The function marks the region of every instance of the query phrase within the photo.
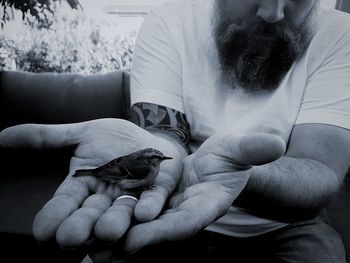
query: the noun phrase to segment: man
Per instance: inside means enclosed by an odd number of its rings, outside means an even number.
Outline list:
[[[199,260],[221,261],[228,257],[238,262],[345,262],[344,250],[338,235],[326,221],[321,210],[338,189],[349,167],[350,126],[349,63],[350,51],[349,16],[336,11],[318,12],[318,1],[262,0],[245,1],[241,0],[197,0],[171,2],[160,7],[147,17],[140,31],[133,61],[131,85],[132,120],[144,129],[122,120],[104,120],[59,126],[21,126],[8,129],[1,133],[0,141],[3,146],[59,147],[66,145],[77,145],[70,167],[70,175],[79,168],[95,167],[118,154],[122,155],[136,149],[153,146],[174,159],[163,164],[154,189],[145,191],[137,202],[131,198],[117,198],[122,194],[118,189],[101,184],[93,178],[80,178],[68,177],[53,197],[37,215],[33,229],[37,240],[45,241],[55,237],[62,247],[75,247],[84,243],[92,233],[99,239],[113,242],[120,239],[130,226],[133,214],[138,222],[128,231],[122,244],[135,260],[183,260],[194,255]],[[97,262],[107,254],[97,250],[94,258]],[[140,248],[164,242],[186,240],[174,243],[169,242],[143,250]],[[206,231],[190,238],[205,227]]]
[[[234,242],[251,239],[258,239],[279,232],[279,240],[284,235],[283,231],[289,227],[293,229],[295,222],[309,218],[322,208],[335,192],[348,168],[348,153],[334,167],[332,163],[338,153],[333,143],[341,141],[348,145],[350,124],[349,113],[349,48],[344,47],[349,44],[348,16],[334,11],[318,11],[318,1],[222,1],[190,1],[165,5],[149,15],[140,31],[133,61],[131,88],[133,109],[137,114],[136,123],[147,129],[161,129],[174,134],[194,153],[201,143],[214,134],[225,132],[236,134],[263,131],[281,136],[289,145],[284,157],[267,165],[254,168],[247,185],[225,216],[208,226],[207,230],[236,238]],[[273,252],[278,260],[289,262],[344,262],[340,241],[333,241],[340,247],[331,249],[319,245],[332,235],[321,232],[319,224],[314,222],[314,229],[303,233],[311,238],[296,238],[288,244],[281,242]],[[297,224],[299,229],[308,228],[306,222]],[[310,239],[318,239],[318,247],[314,242]],[[277,255],[287,252],[291,255]]]

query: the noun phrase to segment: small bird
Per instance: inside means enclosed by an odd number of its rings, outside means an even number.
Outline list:
[[[163,160],[172,159],[171,157],[164,156],[164,154],[158,150],[151,148],[146,148],[124,156],[119,157],[110,161],[109,162],[94,169],[83,169],[77,170],[73,176],[75,177],[84,176],[94,176],[103,181],[111,184],[115,184],[123,190],[134,191],[136,192],[144,189],[150,187],[158,174],[160,164]]]

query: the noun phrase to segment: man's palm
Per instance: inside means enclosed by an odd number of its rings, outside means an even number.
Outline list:
[[[171,198],[169,204],[169,209],[164,212],[160,217],[153,221],[138,225],[130,230],[126,242],[126,250],[133,251],[147,245],[154,244],[164,241],[168,241],[181,240],[190,237],[210,224],[220,217],[223,216],[246,185],[250,175],[252,165],[260,165],[271,162],[282,156],[285,150],[285,145],[281,138],[273,135],[259,134],[248,136],[235,136],[231,134],[224,135],[216,135],[204,142],[197,152],[187,157],[184,161],[184,171],[176,192]]]
[[[6,129],[0,133],[0,143],[1,147],[16,148],[20,147],[41,149],[48,148],[59,148],[67,146],[75,146],[73,155],[70,164],[69,175],[57,190],[53,197],[38,213],[34,221],[33,228],[34,236],[40,241],[44,242],[56,236],[58,243],[64,247],[74,247],[79,246],[89,239],[93,233],[99,238],[112,241],[120,238],[129,228],[131,219],[135,212],[139,221],[146,221],[155,218],[163,207],[169,193],[173,191],[178,181],[182,168],[177,149],[167,140],[157,137],[129,122],[117,119],[101,119],[82,123],[59,125],[34,125],[30,124],[17,126]],[[105,184],[93,176],[79,177],[72,177],[73,173],[79,169],[95,168],[117,157],[125,155],[137,150],[150,147],[156,148],[174,159],[161,166],[161,170],[155,182],[158,188],[143,193],[138,203],[131,199],[115,200],[123,193],[118,186]]]

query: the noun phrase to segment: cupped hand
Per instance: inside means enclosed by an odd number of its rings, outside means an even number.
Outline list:
[[[131,218],[135,215],[138,221],[144,222],[154,219],[161,211],[168,196],[174,189],[182,173],[182,163],[180,152],[173,144],[166,140],[155,136],[143,129],[127,121],[119,119],[100,119],[91,121],[71,124],[53,125],[25,124],[7,128],[0,133],[0,146],[7,148],[31,148],[36,149],[74,147],[74,152],[70,162],[70,171],[68,176],[52,197],[36,215],[33,225],[33,234],[38,241],[44,242],[50,240],[56,236],[57,241],[62,247],[69,248],[80,246],[92,236],[109,241],[116,241],[126,232],[130,225]],[[115,200],[124,193],[116,185],[108,185],[91,176],[73,177],[74,171],[81,169],[95,168],[117,157],[125,155],[137,150],[150,147],[155,148],[174,159],[161,163],[160,172],[154,183],[156,187],[142,193],[139,202],[129,198]]]
[[[285,150],[285,143],[280,137],[268,134],[258,134],[237,136],[230,134],[214,135],[203,143],[197,152],[187,157],[184,162],[184,171],[179,185],[175,193],[171,198],[169,208],[156,219],[152,221],[137,225],[130,229],[127,236],[125,247],[127,251],[136,251],[142,247],[166,241],[173,241],[185,239],[193,235],[207,226],[226,213],[232,203],[241,192],[245,186],[250,176],[252,165],[261,165],[274,161],[283,155]]]

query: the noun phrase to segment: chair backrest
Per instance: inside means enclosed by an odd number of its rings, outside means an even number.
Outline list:
[[[350,13],[350,1],[348,0],[337,0],[336,5],[336,9],[341,10],[341,11]]]
[[[118,71],[105,74],[88,75],[57,73],[36,73],[5,71],[0,72],[0,94],[1,128],[22,123],[45,123],[49,124],[62,123],[68,123],[108,117],[121,118],[126,118],[127,112],[129,105],[129,74],[123,71]]]

